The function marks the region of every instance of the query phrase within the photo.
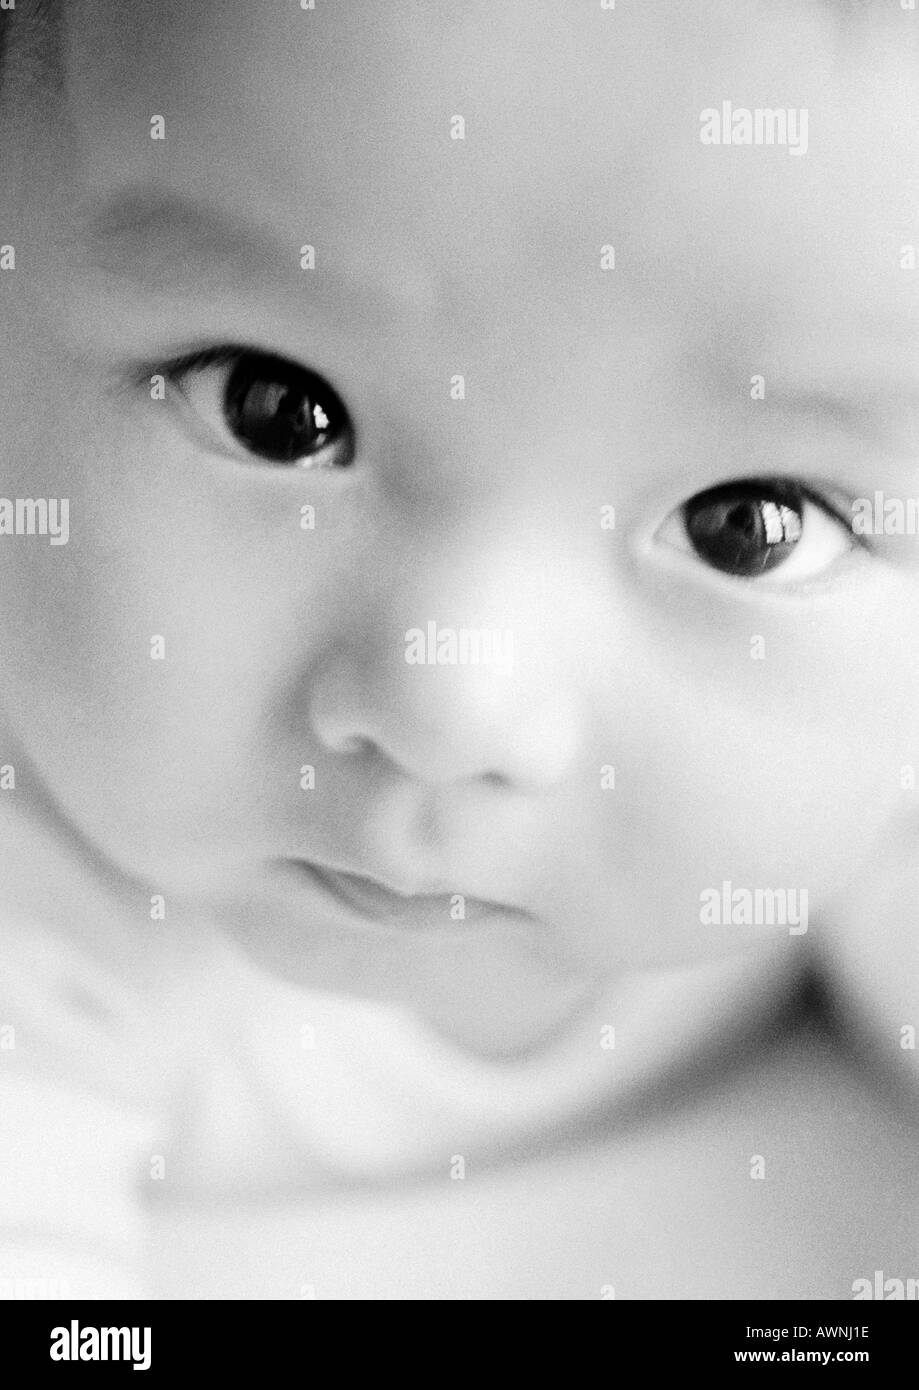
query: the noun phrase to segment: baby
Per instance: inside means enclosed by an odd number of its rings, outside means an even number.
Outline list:
[[[0,1290],[11,1296],[578,1298],[851,1297],[860,1278],[912,1276],[919,1217],[914,1191],[919,835],[919,544],[907,528],[877,522],[917,493],[919,13],[899,0],[660,0],[342,3],[19,0],[5,7],[0,91],[0,458],[0,819]]]

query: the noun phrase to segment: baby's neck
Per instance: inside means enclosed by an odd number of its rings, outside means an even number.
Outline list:
[[[145,917],[150,907],[142,889],[93,851],[79,832],[55,815],[25,807],[22,792],[18,790],[0,793],[0,915],[38,922],[110,965],[121,963],[127,974],[144,953],[144,932],[126,932],[126,920]]]

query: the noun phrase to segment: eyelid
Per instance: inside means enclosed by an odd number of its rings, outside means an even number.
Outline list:
[[[862,554],[873,551],[865,538],[854,531],[851,516],[852,500],[831,484],[823,485],[803,481],[799,476],[773,474],[723,480],[693,492],[691,496],[673,506],[648,539],[680,552],[705,574],[738,590],[788,595],[809,592],[828,582],[844,552],[852,559],[859,550]],[[716,498],[720,494],[765,498],[771,493],[778,502],[783,501],[803,514],[810,508],[813,518],[810,529],[805,522],[805,532],[812,538],[806,550],[793,549],[783,563],[760,574],[734,574],[722,571],[698,553],[688,531],[690,510],[694,504]],[[818,558],[822,549],[825,562],[817,567],[811,564],[816,544]],[[837,538],[830,549],[830,538],[833,534]],[[812,530],[819,517],[819,526]]]
[[[239,441],[219,449],[221,454],[247,466],[316,472],[338,471],[353,464],[355,433],[349,412],[334,386],[312,369],[299,361],[268,348],[231,342],[205,345],[166,360],[160,359],[153,370],[175,386],[183,398],[183,409],[187,415],[196,417],[199,425],[208,429],[185,384],[196,373],[204,374],[209,368],[234,367],[248,357],[260,359],[320,382],[341,407],[346,423],[339,438],[328,441],[312,453],[282,459],[260,454]],[[137,373],[137,379],[150,382],[150,366]],[[344,461],[334,456],[344,447],[349,455]]]
[[[217,366],[231,365],[248,353],[267,356],[275,356],[263,349],[236,345],[218,345],[194,350],[180,357],[171,359],[160,365],[160,369],[169,379],[178,379],[194,370]],[[280,356],[278,360],[287,362],[291,360]],[[291,362],[291,365],[301,365]]]
[[[817,507],[841,526],[855,545],[863,549],[870,550],[870,538],[854,532],[851,511],[854,498],[828,484],[817,484],[787,475],[774,475],[730,479],[701,490],[679,505],[680,512],[696,497],[704,493],[734,488],[756,494],[758,489],[769,490],[792,484],[800,493],[802,500]]]
[[[844,529],[856,546],[865,549],[871,549],[866,537],[854,531],[851,511],[854,499],[850,497],[844,498],[840,491],[834,498],[829,491],[822,491],[811,485],[802,483],[800,485],[803,498],[824,511]]]
[[[275,358],[293,366],[301,365],[293,359],[266,347],[237,343],[225,343],[216,345],[208,343],[173,356],[163,354],[152,357],[137,358],[126,367],[122,380],[124,384],[132,388],[143,389],[148,387],[153,376],[162,376],[168,381],[176,382],[193,371],[233,364],[242,357],[249,354]]]

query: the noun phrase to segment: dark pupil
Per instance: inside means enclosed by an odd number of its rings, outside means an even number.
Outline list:
[[[250,355],[239,360],[230,375],[225,392],[224,409],[229,428],[253,453],[274,461],[289,462],[315,453],[342,433],[344,410],[332,389],[310,372],[280,359]]]
[[[712,566],[730,574],[751,577],[776,567],[784,561],[802,537],[804,500],[800,490],[788,485],[750,483],[727,485],[699,494],[685,505],[684,514],[688,535],[697,553]]]

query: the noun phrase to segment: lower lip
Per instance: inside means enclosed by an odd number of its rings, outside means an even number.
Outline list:
[[[403,930],[419,931],[456,930],[486,922],[524,922],[528,915],[497,904],[455,894],[402,896],[371,880],[352,874],[320,868],[306,861],[288,859],[287,864],[337,906],[363,922]]]

